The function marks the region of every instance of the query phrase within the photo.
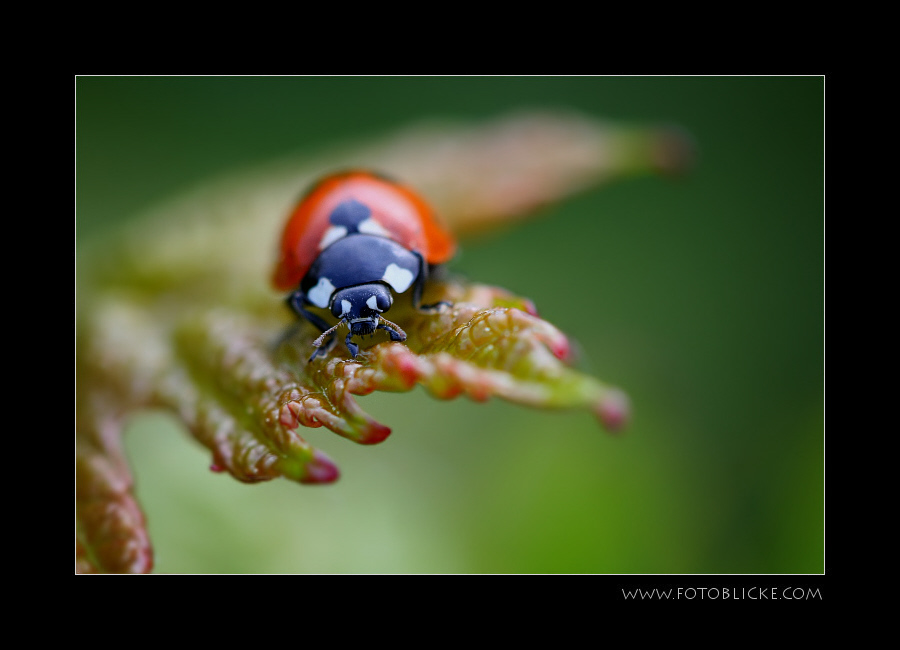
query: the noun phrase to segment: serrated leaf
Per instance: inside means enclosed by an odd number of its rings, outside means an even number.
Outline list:
[[[249,483],[283,477],[302,483],[327,483],[339,478],[336,464],[301,437],[306,427],[323,427],[360,444],[376,444],[390,435],[389,423],[379,423],[361,409],[354,397],[378,391],[409,391],[419,385],[441,400],[464,396],[477,401],[497,397],[539,409],[582,408],[591,410],[609,430],[619,430],[627,420],[628,400],[622,392],[569,366],[570,342],[556,327],[538,317],[533,304],[500,288],[450,279],[430,283],[424,303],[449,302],[435,313],[421,313],[397,302],[390,316],[408,334],[405,343],[392,343],[382,331],[364,344],[355,360],[341,344],[309,363],[318,330],[294,319],[266,282],[280,224],[293,200],[316,173],[337,166],[372,166],[425,189],[456,233],[472,232],[523,217],[538,206],[617,175],[660,170],[660,153],[679,154],[682,142],[667,132],[616,129],[569,116],[540,115],[511,118],[481,127],[416,130],[342,156],[338,164],[286,164],[202,189],[80,252],[76,357],[76,506],[76,572],[145,572],[153,566],[150,543],[121,448],[121,431],[129,414],[144,408],[163,408],[175,413],[211,455],[210,468]]]

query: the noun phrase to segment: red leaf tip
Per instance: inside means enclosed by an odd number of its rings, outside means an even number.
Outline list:
[[[539,317],[539,314],[534,302],[526,298],[522,298],[522,309],[530,315],[535,317]]]
[[[570,343],[567,337],[561,334],[559,337],[555,338],[549,346],[551,351],[558,360],[565,361],[570,361],[572,352]]]
[[[386,426],[374,421],[370,421],[361,429],[359,438],[357,442],[368,445],[380,443],[388,437],[392,430]]]
[[[338,479],[340,474],[337,467],[326,454],[318,450],[315,450],[311,461],[305,465],[306,475],[300,482],[310,484],[324,484],[331,483]]]
[[[627,425],[630,417],[630,402],[626,394],[619,390],[614,389],[605,393],[597,405],[596,410],[597,415],[606,429],[612,432],[619,432]]]

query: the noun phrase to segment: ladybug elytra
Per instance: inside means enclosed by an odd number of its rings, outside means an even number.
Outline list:
[[[431,310],[441,305],[420,306],[423,287],[433,267],[448,261],[454,255],[456,244],[452,236],[439,222],[429,205],[410,188],[370,171],[352,170],[329,175],[315,183],[292,211],[282,235],[279,260],[273,276],[273,284],[278,290],[292,291],[286,301],[294,312],[320,329],[323,333],[313,344],[318,348],[310,360],[332,348],[335,342],[334,331],[344,323],[350,328],[345,343],[352,356],[357,357],[359,347],[350,340],[355,336],[371,335],[379,329],[387,331],[392,341],[405,341],[406,335],[402,329],[382,316],[393,305],[393,294],[403,294],[412,289],[412,305],[421,311]],[[310,307],[329,310],[338,321],[332,327],[319,315],[310,311]]]

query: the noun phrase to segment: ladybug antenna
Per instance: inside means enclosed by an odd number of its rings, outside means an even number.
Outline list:
[[[312,345],[317,348],[322,346],[326,337],[333,332],[342,324],[346,322],[345,318],[337,322],[334,326],[327,330],[322,333],[317,339],[313,341]]]
[[[380,315],[378,315],[379,320],[392,329],[403,338],[404,341],[407,337],[406,333],[399,326]]]

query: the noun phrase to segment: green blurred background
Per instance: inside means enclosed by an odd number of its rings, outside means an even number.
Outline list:
[[[479,120],[526,108],[560,108],[627,124],[675,124],[690,133],[699,151],[695,167],[684,179],[640,178],[602,187],[544,211],[543,216],[504,234],[468,243],[452,268],[473,279],[502,286],[533,299],[543,316],[579,341],[584,370],[629,392],[635,414],[627,435],[611,438],[587,412],[542,412],[503,403],[440,402],[419,391],[361,397],[361,406],[394,430],[390,438],[376,447],[361,447],[319,428],[303,435],[337,461],[343,476],[334,486],[302,486],[285,481],[249,486],[208,471],[209,455],[166,415],[138,417],[125,439],[161,572],[365,572],[818,573],[824,571],[824,79],[817,77],[547,77],[411,78],[372,77],[81,77],[76,79],[76,244],[209,177],[282,157],[382,135],[421,119],[446,117]]]

